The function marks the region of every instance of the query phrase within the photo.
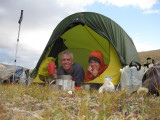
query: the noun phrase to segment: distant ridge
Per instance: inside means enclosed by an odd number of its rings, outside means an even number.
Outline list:
[[[146,64],[146,59],[149,57],[155,60],[155,62],[160,61],[160,49],[156,50],[146,51],[138,52],[142,66],[145,62]]]

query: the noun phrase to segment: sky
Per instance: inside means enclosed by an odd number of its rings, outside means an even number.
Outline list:
[[[138,52],[144,51],[155,50],[160,49],[160,0],[0,0],[0,63],[14,65],[14,64],[22,66],[31,69],[33,69],[36,65],[53,31],[56,27],[63,19],[72,14],[79,12],[95,12],[103,15],[110,18],[122,27],[132,39],[135,45]],[[23,10],[23,18],[20,27],[18,22],[21,14],[21,10]],[[18,36],[19,26],[20,28],[19,38]],[[20,42],[17,42],[18,37]],[[14,61],[16,58],[16,64]]]

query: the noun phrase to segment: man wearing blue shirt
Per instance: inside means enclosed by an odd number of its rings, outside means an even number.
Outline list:
[[[83,68],[80,64],[76,63],[74,63],[73,56],[73,54],[67,51],[64,51],[61,55],[61,62],[62,66],[57,69],[57,75],[70,75],[72,76],[72,80],[75,80],[75,86],[78,87],[79,87],[81,82],[83,82],[84,76],[84,72]]]

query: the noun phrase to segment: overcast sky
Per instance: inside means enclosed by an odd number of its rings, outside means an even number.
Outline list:
[[[16,47],[18,35],[19,26],[18,21],[20,17],[21,10],[24,10],[23,15],[23,19],[21,25],[19,40],[17,49],[17,53],[16,60],[17,60],[16,65],[20,65],[28,68],[33,69],[36,65],[53,31],[57,25],[62,20],[66,17],[74,13],[87,11],[88,12],[94,12],[99,13],[106,16],[110,18],[122,27],[128,34],[133,40],[135,44],[138,51],[144,51],[160,49],[160,0],[0,0],[0,63],[9,64],[14,64],[14,62],[16,51]]]

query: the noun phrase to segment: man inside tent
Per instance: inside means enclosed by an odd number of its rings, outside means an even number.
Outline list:
[[[83,68],[80,64],[76,63],[74,63],[73,56],[73,54],[67,51],[63,51],[65,52],[62,52],[61,57],[61,62],[62,66],[57,69],[57,75],[71,75],[73,80],[75,80],[75,85],[76,87],[80,87],[80,83],[83,82],[84,78],[84,72]]]

